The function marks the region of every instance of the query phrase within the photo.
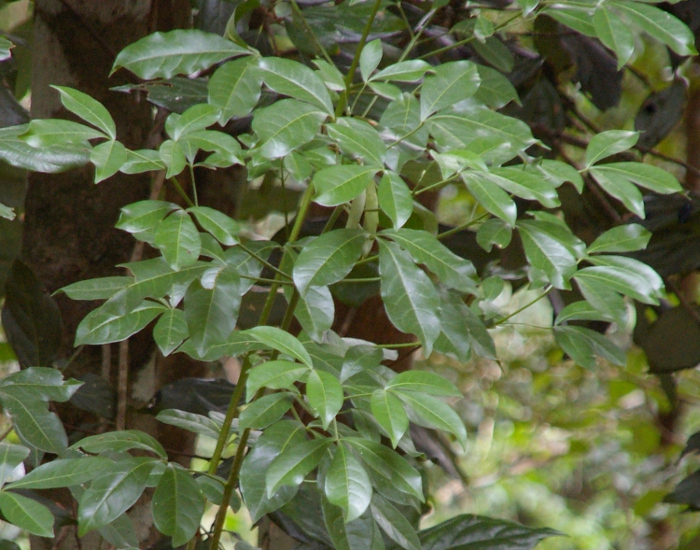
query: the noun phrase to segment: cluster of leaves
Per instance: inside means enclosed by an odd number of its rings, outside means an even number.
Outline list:
[[[156,33],[124,49],[113,65],[154,83],[150,90],[175,77],[210,70],[205,97],[169,114],[165,123],[166,137],[157,149],[129,150],[119,141],[114,120],[103,105],[80,91],[56,86],[64,108],[84,122],[48,119],[0,130],[0,159],[32,171],[55,172],[92,162],[97,184],[120,171],[127,174],[161,171],[183,197],[184,206],[162,200],[143,201],[124,207],[117,226],[157,250],[155,258],[124,264],[130,275],[81,281],[62,289],[73,300],[105,300],[79,324],[76,345],[97,345],[125,340],[154,321],[153,336],[163,355],[179,352],[207,362],[234,355],[242,360],[242,375],[226,414],[205,416],[168,409],[158,419],[218,440],[208,473],[197,477],[169,461],[157,440],[137,431],[114,432],[82,439],[69,448],[61,425],[45,408],[45,401],[67,399],[74,383],[50,379],[60,390],[35,389],[33,414],[21,415],[6,377],[0,395],[27,447],[7,447],[7,469],[16,466],[32,449],[59,455],[7,488],[33,489],[70,487],[78,503],[79,534],[95,529],[119,547],[135,545],[125,514],[147,487],[154,487],[153,512],[156,527],[180,546],[197,534],[206,501],[238,507],[243,501],[254,519],[281,510],[299,524],[294,505],[315,506],[325,525],[303,530],[311,544],[343,548],[447,548],[483,541],[479,547],[530,547],[554,532],[518,527],[494,520],[461,516],[425,532],[417,529],[425,494],[409,423],[444,431],[464,446],[467,432],[455,411],[440,398],[461,395],[447,379],[420,371],[396,373],[382,364],[396,359],[396,352],[334,333],[334,297],[378,290],[389,318],[397,330],[415,335],[427,356],[434,350],[467,362],[473,355],[496,359],[495,347],[487,329],[505,322],[488,307],[503,285],[445,246],[435,217],[417,202],[421,194],[455,184],[464,186],[482,210],[474,237],[483,251],[505,248],[519,239],[526,259],[526,284],[541,295],[577,288],[579,298],[559,311],[553,327],[556,341],[577,363],[593,368],[596,355],[623,365],[625,355],[603,335],[579,324],[595,320],[628,325],[628,299],[657,305],[664,282],[650,267],[623,254],[645,248],[651,234],[638,224],[618,225],[588,244],[576,236],[560,214],[559,188],[570,185],[581,194],[588,179],[640,217],[645,217],[642,188],[664,195],[682,190],[675,178],[656,166],[613,158],[635,146],[639,133],[613,130],[596,134],[588,144],[580,168],[553,158],[531,158],[539,143],[525,122],[497,111],[519,97],[511,83],[494,68],[465,59],[435,64],[409,55],[420,31],[399,59],[387,59],[382,39],[366,40],[378,13],[376,33],[391,32],[398,19],[378,2],[291,10],[289,36],[331,9],[368,21],[348,68],[340,69],[324,51],[329,37],[320,32],[310,53],[314,64],[260,54],[237,35],[238,9],[232,17],[231,40],[197,30]],[[691,34],[679,20],[644,2],[544,2],[520,0],[514,18],[550,17],[609,46],[623,65],[633,53],[633,30],[647,32],[683,56],[694,52]],[[285,244],[246,239],[236,219],[197,202],[195,168],[223,169],[244,165],[250,180],[270,175],[279,185],[305,188]],[[510,63],[498,26],[481,12],[450,29],[495,68]],[[49,535],[44,509],[6,490],[0,508],[7,519],[35,534]],[[242,330],[237,321],[246,302],[262,285],[268,296],[255,327]],[[320,235],[300,237],[310,203],[329,208],[330,218]],[[287,311],[279,327],[267,326],[277,297],[284,296]],[[216,474],[222,454],[229,444],[236,450],[227,479]],[[227,506],[221,506],[208,540],[219,543]],[[230,122],[250,119],[250,127],[234,136],[222,129]],[[435,2],[423,15],[433,17],[444,2]],[[131,456],[130,449],[150,452],[155,457]],[[296,337],[289,331],[295,318],[302,330]],[[188,179],[194,193],[187,195],[181,182]]]

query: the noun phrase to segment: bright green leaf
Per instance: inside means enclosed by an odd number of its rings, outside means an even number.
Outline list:
[[[241,429],[251,428],[254,429],[263,429],[280,419],[290,408],[293,402],[293,398],[290,393],[282,392],[268,395],[256,400],[239,414],[239,424]]]
[[[64,107],[81,118],[85,121],[94,126],[106,134],[111,140],[115,140],[117,136],[115,123],[112,117],[105,107],[99,102],[87,94],[71,88],[60,86],[50,86],[60,93],[61,101]]]
[[[372,413],[378,423],[382,426],[389,436],[394,448],[398,445],[399,441],[407,431],[409,426],[408,417],[400,400],[391,392],[383,390],[375,390],[371,397],[371,407]]]
[[[272,105],[255,111],[253,116],[252,127],[260,139],[258,147],[261,154],[265,159],[274,159],[281,158],[315,138],[321,124],[327,115],[321,112],[315,106],[293,99],[285,99],[276,102]]]
[[[309,368],[302,364],[281,360],[273,360],[255,366],[249,372],[246,384],[247,401],[250,401],[257,392],[263,387],[276,390],[281,389],[289,389],[306,374],[309,374]]]
[[[588,248],[588,253],[632,252],[646,248],[652,234],[639,224],[626,224],[611,229],[600,235]]]
[[[302,483],[307,474],[316,467],[332,442],[332,439],[319,438],[303,442],[286,449],[270,464],[265,477],[267,496],[273,496],[283,485],[296,486]]]
[[[161,458],[166,459],[167,455],[161,444],[153,437],[143,432],[136,430],[126,430],[120,431],[106,432],[102,434],[87,437],[72,445],[72,448],[81,448],[85,451],[91,453],[101,453],[107,451],[123,452],[132,449],[137,449],[152,452]]]
[[[326,474],[324,491],[329,501],[333,504],[340,507],[344,510],[345,523],[349,523],[362,515],[369,506],[372,495],[372,486],[368,474],[358,460],[342,445],[338,445],[333,460]]]
[[[417,415],[416,422],[427,427],[433,427],[453,434],[466,451],[466,429],[463,421],[451,407],[442,401],[424,393],[405,391],[398,391],[397,396]]]
[[[367,82],[370,78],[372,74],[378,67],[383,55],[383,49],[381,39],[376,39],[365,44],[360,56],[359,65],[362,78],[364,82]]]
[[[262,326],[258,326],[244,332],[245,334],[251,336],[260,342],[272,348],[297,359],[310,368],[314,366],[308,352],[296,337],[276,327]]]
[[[263,80],[266,86],[276,92],[303,101],[323,110],[327,114],[332,116],[334,112],[329,92],[320,77],[310,68],[298,62],[283,58],[268,57],[258,60],[258,68],[261,72]]]
[[[161,252],[173,270],[177,271],[195,263],[199,257],[201,249],[201,242],[197,228],[189,215],[184,210],[176,210],[166,217],[158,226],[156,230],[154,244]]]
[[[172,537],[172,547],[182,546],[196,534],[204,511],[204,500],[200,488],[190,473],[177,464],[169,463],[159,481],[152,499],[152,507],[154,524],[162,534]]]
[[[343,404],[344,397],[343,390],[337,378],[331,374],[320,370],[314,370],[310,373],[306,383],[306,394],[309,404],[313,410],[321,420],[324,429],[327,429],[330,423],[339,412]]]
[[[598,161],[629,149],[635,145],[639,138],[639,132],[626,131],[620,130],[610,130],[594,135],[587,146],[585,159],[587,169]],[[606,11],[601,9],[599,11]]]
[[[420,116],[423,121],[434,113],[444,109],[450,108],[455,104],[469,98],[477,91],[480,81],[479,73],[475,64],[469,61],[455,61],[442,64],[436,67],[434,75],[426,77],[421,87],[420,104]]]
[[[354,165],[339,165],[321,169],[313,176],[313,182],[318,195],[313,200],[322,206],[336,206],[351,201],[361,194],[373,181],[374,175],[378,171],[378,167]]]
[[[121,142],[117,141],[108,141],[95,146],[90,153],[90,160],[95,166],[95,183],[98,183],[112,176],[119,171],[127,161],[127,150]]]
[[[184,313],[181,309],[170,308],[165,311],[156,324],[153,329],[153,336],[156,343],[164,356],[168,356],[188,337],[189,333]]]
[[[248,115],[258,103],[261,93],[262,75],[255,70],[256,60],[252,57],[244,57],[227,63],[217,69],[209,80],[208,87],[208,93],[209,103],[222,110],[219,119],[220,124],[224,125],[232,118],[238,118]]]
[[[54,516],[47,507],[33,499],[7,491],[0,491],[0,509],[6,521],[34,535],[45,537],[54,537],[53,527],[54,521]]]

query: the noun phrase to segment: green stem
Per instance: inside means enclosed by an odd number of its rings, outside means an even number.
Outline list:
[[[317,47],[323,57],[329,64],[334,65],[333,61],[304,16],[302,11],[295,0],[290,1],[293,10],[300,19],[306,31],[316,47]]]
[[[451,235],[478,223],[490,215],[486,213],[470,221],[453,228],[442,233],[436,236],[439,240],[447,237]]]
[[[194,204],[195,206],[199,206],[198,201],[198,196],[195,177],[194,172],[194,168],[192,164],[189,164],[189,169],[192,188],[193,198]]]
[[[186,193],[182,187],[177,179],[173,175],[170,180],[176,190],[185,201],[188,207],[193,207],[195,205]]]
[[[372,26],[378,12],[381,6],[382,0],[375,0],[371,13],[364,28],[354,56],[347,74],[345,76],[345,90],[342,92],[335,110],[335,116],[338,117],[342,115],[347,106],[348,96],[348,91],[353,80],[355,72],[359,63],[360,57],[365,45]]]
[[[255,252],[246,247],[243,243],[239,243],[238,246],[245,252],[263,265],[277,274],[282,276],[288,279],[292,279],[289,275],[283,272],[276,267],[265,260]]]
[[[537,297],[518,309],[511,313],[494,322],[492,326],[497,326],[502,324],[509,319],[513,317],[532,306],[540,300],[548,295],[548,293],[554,288],[550,285],[546,290],[539,295]]]

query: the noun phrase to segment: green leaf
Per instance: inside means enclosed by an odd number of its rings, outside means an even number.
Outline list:
[[[548,208],[554,208],[560,205],[558,195],[553,185],[539,175],[526,170],[520,167],[505,167],[495,169],[481,177],[494,183],[502,188],[509,193],[527,200],[534,200],[539,202],[544,206]]]
[[[67,143],[82,143],[87,141],[87,140],[106,137],[103,133],[92,128],[76,122],[59,119],[35,119],[30,122],[26,128],[26,131],[19,137],[25,142],[32,147],[37,148],[43,148],[66,144]]]
[[[577,263],[576,259],[565,243],[549,232],[535,220],[520,220],[517,225],[527,257],[531,265],[545,272],[550,282],[555,288],[570,289],[569,279],[576,271]]]
[[[551,529],[526,527],[509,521],[470,514],[463,514],[452,518],[430,528],[419,531],[419,538],[425,550],[533,550],[544,538],[562,535]]]
[[[179,209],[179,206],[171,202],[152,200],[141,201],[122,207],[119,219],[117,222],[116,227],[130,233],[140,233],[146,231],[152,230],[157,227],[166,215],[170,212]]]
[[[243,463],[240,474],[240,490],[252,519],[253,523],[267,513],[273,512],[293,498],[297,491],[298,487],[283,486],[272,497],[268,498],[266,494],[265,476],[269,466],[273,461],[288,448],[293,447],[305,441],[305,428],[301,423],[291,420],[281,420],[267,428],[246,457]]]
[[[203,274],[201,284],[194,283],[190,286],[184,299],[184,308],[190,339],[200,354],[204,354],[206,350],[215,345],[225,342],[234,330],[238,316],[241,303],[240,284],[240,278],[236,269],[231,266],[213,267]]]
[[[596,166],[591,172],[595,171],[595,174],[616,175],[626,179],[657,193],[666,194],[674,193],[682,191],[682,187],[673,175],[666,171],[658,167],[637,162],[619,162]]]
[[[218,167],[227,168],[235,164],[243,164],[239,158],[242,152],[240,144],[231,136],[223,132],[212,130],[196,130],[184,136],[179,142],[185,153],[188,162],[192,163],[196,160],[197,152],[201,150],[215,153],[202,161],[195,164],[195,166],[204,166],[214,168]]]
[[[157,529],[166,536],[172,537],[172,544],[174,548],[185,544],[196,534],[204,512],[204,500],[200,488],[190,473],[177,464],[169,463],[160,478],[151,503],[154,523]]]
[[[380,425],[388,434],[395,449],[401,439],[408,429],[409,425],[408,417],[400,400],[391,392],[382,389],[374,391],[371,397],[371,406],[372,414]]]
[[[471,45],[478,54],[481,57],[488,63],[503,73],[510,73],[513,69],[515,60],[511,51],[508,47],[501,39],[496,36],[488,36],[483,42],[479,40],[473,41]]]
[[[165,312],[168,308],[158,303],[145,301],[129,313],[121,315],[101,308],[92,311],[81,321],[77,329],[75,343],[77,345],[96,345],[123,341],[141,330],[160,314]]]
[[[559,3],[547,7],[539,13],[548,15],[563,24],[585,35],[593,37],[597,36],[592,20],[593,14],[593,8],[597,5],[592,3],[588,6],[581,6]]]
[[[302,442],[286,449],[270,464],[265,477],[266,489],[268,498],[275,494],[283,485],[296,486],[302,483],[307,474],[316,467],[332,442],[329,438],[319,438]]]
[[[386,154],[386,146],[375,129],[368,123],[354,118],[344,117],[332,123],[326,125],[328,136],[337,143],[341,151],[352,158],[359,158],[367,165],[372,165],[382,169],[384,165],[384,158]]]
[[[0,491],[0,509],[6,521],[34,535],[45,537],[53,537],[54,533],[53,529],[54,517],[50,510],[42,504],[30,498],[7,491]]]
[[[591,139],[587,147],[585,156],[586,168],[590,168],[594,164],[603,159],[632,148],[637,143],[639,136],[639,132],[635,132],[619,130],[609,130],[595,135]],[[595,13],[605,10],[600,9]]]
[[[642,226],[638,224],[627,224],[613,228],[600,235],[588,248],[588,253],[630,252],[645,249],[651,237],[651,233]]]
[[[187,164],[187,160],[181,144],[172,140],[165,140],[160,146],[158,151],[161,161],[166,165],[166,179],[168,179],[178,175],[183,171]]]
[[[615,318],[602,313],[597,309],[596,309],[587,301],[578,301],[569,304],[560,311],[555,320],[555,325],[560,325],[571,320],[596,321],[602,320],[605,321],[615,322]]]
[[[313,340],[320,343],[323,339],[325,333],[332,328],[334,320],[335,309],[331,292],[328,287],[310,287],[304,296],[300,296],[295,311],[295,318],[300,324],[302,328],[309,336]],[[289,304],[293,293],[292,287],[286,286],[284,291]]]
[[[63,172],[72,168],[85,165],[89,160],[89,148],[84,144],[65,144],[61,146],[34,148],[18,137],[26,132],[28,124],[0,129],[0,159],[16,167],[38,172],[51,173]]]
[[[0,388],[0,400],[5,410],[11,414],[15,431],[30,445],[42,451],[58,454],[67,448],[67,437],[63,425],[56,414],[48,411],[46,403],[35,398],[31,398],[25,395],[17,397]]]
[[[413,196],[409,188],[400,176],[392,171],[387,171],[383,175],[378,187],[377,193],[379,206],[392,222],[395,229],[400,229],[409,219],[413,211]]]
[[[190,266],[196,262],[199,257],[201,249],[201,242],[197,228],[188,213],[182,210],[176,210],[166,217],[158,226],[156,230],[154,244],[160,251],[173,270],[177,271],[184,267]]]
[[[421,79],[427,71],[433,69],[427,62],[420,60],[409,60],[390,65],[377,73],[368,80],[373,81],[415,82]]]
[[[645,213],[643,197],[641,191],[632,183],[626,178],[616,173],[607,173],[602,170],[603,166],[595,166],[589,169],[589,172],[605,192],[616,198],[633,213],[641,218],[645,218]]]
[[[281,392],[265,396],[255,401],[240,413],[239,420],[240,429],[263,429],[280,419],[290,408],[293,402],[293,396],[286,392]],[[272,495],[269,491],[267,495]]]
[[[445,378],[434,373],[422,371],[410,370],[400,373],[392,378],[386,386],[387,391],[390,389],[398,391],[411,390],[438,396],[443,396],[462,397],[462,394],[454,384]]]
[[[166,167],[157,151],[145,149],[135,151],[127,150],[127,156],[126,160],[119,170],[126,174],[135,174],[152,171],[164,170]]]
[[[342,509],[329,503],[326,498],[321,498],[321,505],[326,529],[333,545],[336,550],[384,550],[385,545],[378,527],[373,518],[367,512],[361,517],[349,523],[345,524],[344,515]]]
[[[434,113],[452,106],[474,95],[480,85],[480,76],[476,65],[469,61],[454,61],[441,64],[435,68],[435,75],[427,77],[421,87],[420,98],[420,117],[422,122]]]
[[[221,429],[217,423],[209,417],[194,413],[175,409],[166,409],[159,412],[155,419],[163,423],[179,427],[184,429],[216,440],[220,436]]]
[[[185,315],[182,310],[173,308],[167,308],[156,324],[153,329],[153,336],[156,343],[164,356],[168,356],[188,337],[189,333]]]
[[[11,221],[15,219],[16,215],[14,208],[10,207],[7,206],[1,203],[0,204],[0,218],[3,218]]]
[[[346,89],[346,87],[343,76],[336,66],[322,59],[314,59],[313,62],[318,68],[318,73],[326,86],[329,89],[336,92],[341,92]]]
[[[517,208],[513,200],[498,186],[484,178],[482,174],[471,172],[463,172],[461,176],[464,181],[468,190],[474,197],[487,211],[501,219],[510,226],[514,226],[517,216]]]
[[[93,480],[90,486],[83,494],[79,501],[78,512],[79,536],[83,536],[89,531],[100,528],[108,524],[126,512],[141,496],[145,488],[150,473],[157,461],[149,458],[140,457],[126,459],[116,463],[101,476]]]
[[[547,180],[551,182],[556,188],[566,182],[571,182],[579,193],[582,193],[584,185],[583,179],[579,172],[572,166],[561,161],[544,159],[539,162],[529,165],[528,169],[533,171],[541,175]]]
[[[609,8],[609,4],[603,4],[598,6],[593,15],[593,23],[595,31],[601,42],[615,53],[618,59],[617,68],[619,70],[629,61],[634,52],[634,38],[627,25]]]
[[[0,61],[6,61],[12,57],[11,49],[15,46],[11,41],[4,37],[0,38]]]
[[[261,155],[267,159],[274,159],[281,158],[315,138],[321,124],[327,116],[312,105],[293,99],[283,99],[268,107],[256,110],[253,116],[252,127],[260,139],[258,147]]]
[[[599,355],[605,359],[615,364],[626,365],[626,357],[624,352],[604,336],[592,330],[583,327],[559,325],[553,328],[556,341],[559,345],[576,363],[587,368],[592,368],[596,367],[595,355]]]
[[[113,464],[110,460],[100,457],[85,456],[80,458],[68,459],[57,459],[43,464],[30,472],[26,476],[6,487],[12,489],[47,489],[67,487],[84,483],[92,480]]]
[[[143,79],[163,78],[167,79],[179,74],[189,75],[199,70],[205,69],[230,57],[248,55],[252,52],[217,35],[193,29],[154,33],[129,45],[118,54],[115,60],[112,73],[121,68],[125,68]]]
[[[575,279],[579,282],[583,280],[590,280],[599,282],[603,286],[639,301],[649,304],[658,304],[657,290],[652,283],[642,274],[622,267],[601,265],[588,267],[579,270],[575,275]]]
[[[309,374],[309,367],[300,364],[282,360],[273,360],[257,365],[250,370],[248,376],[246,383],[246,389],[247,401],[250,401],[260,388],[264,387],[275,390],[282,389],[289,389],[306,374]]]
[[[463,302],[461,297],[456,292],[442,291],[440,295],[441,301],[440,313],[441,319],[441,334],[435,342],[434,350],[454,357],[461,361],[466,362],[471,358],[470,353],[472,348],[470,331],[465,313],[470,309]]]
[[[312,69],[296,61],[277,57],[268,57],[259,59],[258,66],[264,82],[267,87],[276,92],[303,101],[323,110],[327,114],[333,117],[334,111],[329,92],[322,80]]]
[[[492,250],[494,244],[501,248],[505,248],[510,244],[512,236],[512,227],[507,224],[502,220],[497,218],[491,218],[480,226],[477,232],[476,237],[477,242],[482,248],[488,252]]]
[[[160,443],[153,437],[143,432],[136,430],[125,430],[121,431],[107,432],[101,434],[87,437],[72,445],[71,448],[80,448],[89,453],[101,453],[107,451],[123,452],[132,449],[137,449],[152,452],[159,456],[160,458],[167,459],[167,454]]]
[[[416,334],[422,343],[426,356],[431,353],[433,343],[440,334],[440,323],[438,315],[439,299],[435,286],[426,274],[414,264],[412,258],[397,245],[391,242],[379,240],[379,271],[382,278],[380,285],[380,292],[388,317],[397,329],[403,332]]]
[[[309,368],[313,368],[313,364],[310,355],[298,339],[292,335],[276,327],[262,326],[257,326],[244,332],[245,334],[251,336],[258,341],[272,348],[297,359]]]
[[[369,506],[372,496],[372,486],[368,474],[357,459],[342,445],[338,445],[332,462],[326,474],[324,490],[329,502],[343,509],[345,522],[348,523],[360,517]]]
[[[122,276],[116,276],[112,277],[104,277],[80,281],[59,289],[70,298],[74,300],[101,300],[109,298],[119,291],[124,289],[129,284],[134,281],[132,277]]]
[[[11,444],[0,442],[0,487],[2,487],[13,475],[15,468],[21,464],[30,454],[30,449],[24,446]]]
[[[207,104],[198,104],[189,108],[181,115],[171,114],[167,121],[174,117],[174,123],[170,126],[166,121],[166,129],[173,140],[177,141],[188,134],[199,130],[203,130],[217,122],[221,111],[217,107]]]
[[[454,410],[448,405],[439,399],[423,393],[409,391],[397,390],[396,393],[401,400],[410,407],[417,417],[415,421],[421,425],[434,428],[451,433],[455,436],[464,449],[466,450],[466,429],[464,423]]]
[[[320,235],[303,248],[294,264],[293,273],[293,280],[302,296],[306,295],[310,287],[322,287],[338,282],[348,275],[361,255],[367,237],[366,233],[358,229],[338,229]]]
[[[695,39],[691,30],[681,21],[669,13],[653,6],[639,2],[631,2],[611,1],[608,5],[626,16],[628,20],[654,38],[661,41],[678,54],[683,56],[694,55],[698,53],[695,47]]]
[[[476,275],[476,270],[471,262],[454,254],[435,237],[426,231],[402,228],[398,230],[383,230],[380,235],[387,236],[408,251],[417,263],[423,264],[439,278],[442,283],[450,287],[466,292],[476,292],[476,284],[473,279]]]
[[[208,87],[208,100],[210,104],[220,109],[219,124],[224,125],[232,118],[238,118],[248,115],[258,103],[261,93],[262,76],[256,69],[256,60],[251,56],[228,62],[218,68],[209,80]]]
[[[323,206],[336,206],[351,201],[360,195],[374,180],[374,175],[378,171],[378,167],[354,165],[337,165],[320,170],[314,175],[313,181],[317,194],[313,201]]]
[[[118,172],[127,161],[127,151],[123,144],[118,141],[112,140],[99,144],[94,147],[90,153],[90,160],[95,166],[95,183],[98,183],[112,176]]]
[[[587,277],[585,272],[581,278],[577,273],[574,277],[577,283],[578,287],[586,301],[598,311],[606,318],[611,319],[619,325],[624,326],[627,321],[627,309],[624,301],[621,295],[607,285],[601,280],[591,277]]]
[[[330,423],[339,412],[343,404],[344,398],[343,390],[337,378],[331,374],[320,370],[314,370],[310,373],[306,383],[306,394],[310,407],[320,419],[324,429],[327,429]]]
[[[482,65],[477,65],[480,81],[479,86],[474,96],[476,100],[494,109],[500,109],[512,101],[519,103],[519,99],[517,91],[507,78],[501,73],[493,68]]]
[[[660,298],[664,296],[664,281],[654,269],[643,263],[637,260],[623,256],[607,255],[591,256],[588,261],[597,266],[609,266],[617,268],[623,271],[622,277],[632,277],[636,284],[641,288],[646,288],[645,292],[651,293]],[[649,287],[653,291],[648,291]]]
[[[228,216],[221,212],[212,208],[201,206],[196,207],[190,207],[187,211],[193,214],[202,228],[207,231],[223,244],[227,246],[233,246],[240,242],[238,238],[239,227],[237,222]]]
[[[61,101],[65,108],[100,130],[110,138],[110,140],[115,140],[117,136],[115,123],[112,117],[105,107],[99,102],[87,94],[71,88],[52,85],[51,87],[55,89],[60,93]]]
[[[422,546],[414,528],[406,518],[395,506],[377,494],[372,498],[371,511],[374,518],[382,529],[390,539],[406,550],[422,550]]]
[[[361,53],[359,63],[360,71],[363,81],[367,82],[380,63],[383,55],[383,49],[381,39],[376,39],[367,43],[366,43]]]

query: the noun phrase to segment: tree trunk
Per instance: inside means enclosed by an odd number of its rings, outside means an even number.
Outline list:
[[[132,95],[113,92],[108,89],[123,84],[132,76],[122,70],[110,78],[109,74],[116,54],[127,45],[154,31],[189,26],[191,10],[188,0],[36,0],[32,78],[32,118],[75,118],[61,106],[58,93],[49,85],[65,85],[81,90],[103,103],[116,121],[119,139],[129,148],[145,147],[152,128],[151,106]],[[135,242],[130,235],[114,228],[121,206],[149,197],[151,182],[148,175],[130,176],[118,174],[99,185],[94,185],[92,166],[56,175],[30,174],[27,191],[22,256],[49,293],[81,279],[124,274],[116,265],[129,261]],[[89,373],[106,376],[114,386],[117,378],[118,345],[108,348],[86,347],[66,369],[66,376],[77,377]],[[152,346],[149,336],[133,340],[129,345],[129,381],[139,381],[139,392],[155,391],[161,384],[159,368],[149,361]],[[97,304],[73,301],[59,294],[56,298],[65,326],[59,358],[66,359],[72,355],[75,330],[79,322]],[[72,526],[59,532],[55,541],[33,537],[33,549],[66,548],[88,550],[101,547],[100,537],[92,533],[79,542]],[[69,433],[105,429],[104,421],[69,406],[59,411]],[[154,537],[149,509],[143,498],[132,511],[137,534],[142,544],[149,545]],[[183,450],[182,432],[169,436],[157,430],[154,419],[146,422],[133,418],[127,427],[138,427],[158,436],[166,447]],[[193,375],[190,370],[168,369],[170,375]],[[61,504],[71,510],[69,499],[64,493]]]

